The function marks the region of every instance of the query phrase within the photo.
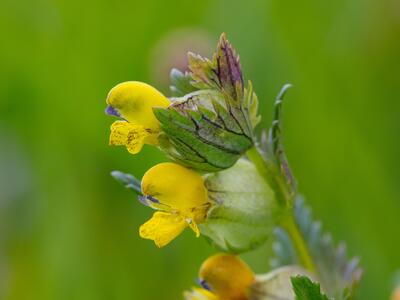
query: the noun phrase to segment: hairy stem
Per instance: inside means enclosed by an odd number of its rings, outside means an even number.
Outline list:
[[[316,273],[316,267],[303,236],[295,220],[292,207],[293,197],[288,190],[287,186],[275,164],[265,159],[258,148],[255,146],[246,152],[248,158],[252,161],[260,174],[271,187],[274,191],[278,202],[284,210],[289,208],[289,213],[282,222],[281,225],[288,233],[293,243],[294,247],[303,266],[311,272]]]

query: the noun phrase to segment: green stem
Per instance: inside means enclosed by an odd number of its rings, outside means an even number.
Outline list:
[[[288,190],[286,185],[279,171],[274,163],[265,159],[255,145],[246,153],[248,158],[252,161],[260,174],[275,192],[278,203],[282,206],[283,209],[291,208],[289,214],[284,219],[281,225],[288,233],[293,243],[295,249],[303,266],[311,272],[315,273],[316,267],[303,236],[294,218],[292,206],[292,199],[293,197]]]
[[[292,241],[300,260],[305,268],[311,272],[315,274],[317,270],[316,267],[303,236],[292,214],[290,214],[287,218],[282,224],[282,227],[286,229]]]

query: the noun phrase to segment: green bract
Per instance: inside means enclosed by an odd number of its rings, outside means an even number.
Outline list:
[[[238,57],[226,38],[222,35],[215,54],[212,60],[207,59],[193,54],[189,54],[190,74],[184,74],[174,69],[171,74],[173,86],[171,88],[175,95],[181,96],[170,100],[174,102],[167,108],[157,107],[153,109],[156,117],[161,122],[160,146],[172,159],[186,166],[205,172],[213,172],[229,168],[250,148],[254,145],[253,129],[261,119],[257,115],[258,102],[257,97],[253,91],[251,83],[245,88]]]

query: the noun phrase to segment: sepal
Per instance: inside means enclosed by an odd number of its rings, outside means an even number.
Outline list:
[[[312,277],[312,275],[304,269],[298,266],[293,265],[278,268],[266,274],[258,275],[257,274],[255,283],[249,288],[250,299],[259,300],[281,299],[290,300],[295,300],[295,294],[293,290],[292,285],[291,279],[296,276],[307,276]],[[314,300],[314,298],[310,298],[307,300]]]
[[[274,194],[271,189],[259,175],[253,164],[241,158],[232,168],[217,173],[206,175],[205,182],[210,200],[213,204],[208,213],[205,222],[200,225],[201,233],[206,236],[209,241],[219,249],[226,252],[239,253],[251,250],[256,248],[263,244],[273,233],[273,229],[279,222],[282,212],[274,198]]]

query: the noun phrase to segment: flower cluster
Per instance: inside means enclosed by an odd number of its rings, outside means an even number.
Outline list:
[[[173,162],[156,165],[142,177],[139,200],[144,204],[157,210],[149,221],[142,225],[139,231],[141,237],[153,240],[157,246],[163,247],[181,233],[185,227],[190,227],[198,237],[201,231],[215,244],[224,250],[243,251],[257,246],[266,240],[278,214],[270,187],[260,177],[255,167],[247,161],[241,159],[250,148],[254,146],[255,141],[253,129],[261,118],[257,114],[258,101],[250,83],[245,87],[238,57],[226,37],[222,35],[213,59],[209,60],[194,54],[189,54],[189,74],[174,69],[171,74],[174,97],[168,98],[148,84],[136,81],[123,82],[112,88],[108,95],[106,113],[120,119],[111,124],[110,145],[123,145],[132,155],[140,152],[144,144],[155,146],[162,150]],[[200,231],[199,225],[203,224]]]
[[[112,88],[108,95],[106,113],[119,119],[111,125],[109,145],[125,146],[130,154],[138,154],[145,144],[159,148],[170,161],[152,166],[139,181],[131,175],[114,171],[113,176],[127,186],[139,193],[138,199],[143,204],[155,210],[153,216],[139,228],[141,238],[153,240],[157,247],[164,247],[174,239],[188,226],[198,238],[201,234],[209,242],[225,253],[208,258],[200,269],[199,286],[184,294],[186,300],[207,300],[293,299],[299,290],[303,294],[310,288],[323,297],[320,287],[309,279],[321,281],[322,289],[334,294],[346,292],[350,296],[361,274],[356,262],[348,263],[341,251],[340,268],[332,267],[328,273],[324,272],[326,262],[318,260],[321,250],[334,257],[339,251],[330,244],[328,248],[317,233],[309,229],[314,225],[309,213],[295,213],[299,202],[295,183],[283,149],[280,124],[282,99],[288,85],[283,88],[276,101],[274,119],[268,134],[264,132],[261,139],[257,139],[254,129],[261,119],[258,113],[258,100],[250,81],[245,82],[236,52],[223,34],[211,60],[189,52],[189,71],[184,73],[175,69],[171,71],[172,97],[167,97],[148,84],[136,81],[123,82]],[[265,275],[256,275],[236,254],[257,248],[274,235],[275,231],[277,248],[281,249],[275,261],[277,268]],[[293,256],[283,257],[284,252]],[[331,280],[338,281],[332,285]]]

